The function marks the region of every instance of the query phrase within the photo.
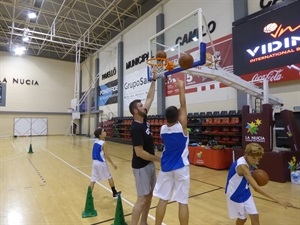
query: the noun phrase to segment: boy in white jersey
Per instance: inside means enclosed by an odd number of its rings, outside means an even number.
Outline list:
[[[225,193],[226,193],[229,216],[232,219],[236,219],[236,225],[244,225],[247,219],[247,215],[249,215],[251,221],[251,225],[260,225],[259,219],[259,215],[256,208],[250,189],[249,184],[257,192],[271,199],[280,204],[286,208],[293,205],[285,200],[281,200],[276,197],[268,192],[265,188],[260,187],[251,175],[251,171],[255,168],[264,154],[264,150],[262,146],[256,143],[249,143],[246,147],[244,156],[240,158],[232,164],[229,170],[226,187]]]
[[[102,180],[108,180],[110,186],[113,194],[113,197],[116,198],[121,192],[116,191],[113,178],[112,178],[107,162],[108,160],[114,168],[115,169],[117,169],[117,167],[113,162],[110,157],[108,153],[107,148],[105,141],[106,133],[102,128],[99,128],[95,130],[94,134],[97,139],[94,143],[92,153],[93,164],[92,165],[92,173],[90,186],[92,191],[93,191],[94,186],[95,182]]]
[[[180,225],[188,225],[189,218],[188,199],[190,183],[190,176],[188,154],[188,144],[189,142],[187,126],[187,114],[184,83],[182,80],[177,79],[177,84],[179,91],[180,108],[178,110],[176,106],[171,106],[166,109],[165,116],[167,124],[162,126],[161,129],[160,134],[164,144],[164,148],[161,159],[161,169],[159,172],[153,195],[160,198],[157,207],[155,225],[161,225],[165,214],[167,204],[169,200],[179,202],[179,209],[178,214]]]

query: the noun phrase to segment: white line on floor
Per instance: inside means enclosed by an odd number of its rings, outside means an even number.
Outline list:
[[[91,177],[81,171],[64,160],[54,154],[45,148],[41,146],[42,150],[43,149],[50,154],[64,163],[75,170],[83,175],[88,178],[91,179]],[[110,189],[101,184],[102,183],[97,182],[97,184],[106,190],[112,193]],[[126,199],[122,197],[122,200],[128,204],[129,205],[133,207],[135,205]],[[155,222],[155,217],[149,214],[148,213],[148,217],[154,220]],[[162,225],[167,225],[164,223],[162,223]]]

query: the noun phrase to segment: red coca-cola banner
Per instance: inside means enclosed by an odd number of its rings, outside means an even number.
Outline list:
[[[245,80],[248,81],[258,86],[262,85],[263,84],[263,80],[266,79],[268,80],[269,84],[287,81],[298,80],[300,79],[300,63],[298,63],[298,64],[276,68],[269,70],[261,71],[244,75],[240,76]]]

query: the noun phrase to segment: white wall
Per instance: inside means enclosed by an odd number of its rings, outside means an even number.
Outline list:
[[[118,49],[118,42],[121,40],[116,40],[118,41],[113,42],[109,47],[105,48],[99,52],[100,66],[100,75],[101,73],[99,84],[101,85],[105,85],[118,79],[119,73],[117,66],[117,61],[118,57],[117,53]],[[99,110],[103,110],[103,114],[105,118],[106,117],[111,113],[116,116],[118,115],[118,103],[112,103],[114,104],[109,104],[103,105],[99,107]],[[114,74],[109,76],[111,77],[106,78],[102,75],[108,72],[112,74]],[[115,74],[114,72],[115,69]]]
[[[269,89],[270,93],[279,98],[282,99],[282,100],[284,104],[284,109],[292,110],[293,112],[293,107],[296,106],[300,106],[300,79],[298,80],[281,83],[278,83],[271,86],[273,87]]]
[[[285,0],[248,0],[248,13],[249,15],[258,11],[262,10],[261,6],[260,8],[260,4],[261,2],[263,7],[271,6],[275,4],[281,3],[281,2]]]
[[[81,115],[81,133],[84,134],[90,134],[93,138],[93,133],[97,127],[96,128],[95,121],[95,114],[89,114],[91,115],[86,114],[82,114],[84,115]]]
[[[164,5],[163,12],[165,15],[165,27],[167,27],[175,22],[198,8],[201,8],[208,24],[212,20],[216,21],[217,25],[217,28],[213,34],[212,32],[212,39],[216,39],[224,36],[231,33],[231,24],[233,21],[233,0],[223,0],[203,1],[199,1],[187,0],[183,1],[179,0],[172,0]],[[204,40],[204,41],[208,42],[209,40],[207,35]]]
[[[7,80],[6,95],[6,106],[0,108],[1,111],[49,112],[66,112],[73,97],[74,77],[74,71],[75,67],[74,63],[67,62],[23,55],[24,56],[16,56],[4,52],[0,52],[0,81]],[[21,84],[20,80],[28,80],[31,84]],[[19,83],[13,82],[13,79],[18,79]]]
[[[138,24],[125,34],[123,35],[124,47],[124,80],[126,83],[126,75],[129,82],[133,82],[141,79],[142,78],[146,77],[146,70],[147,64],[144,62],[131,68],[126,69],[126,63],[131,60],[148,52],[149,51],[148,47],[148,43],[149,37],[153,36],[156,32],[156,18],[157,12],[155,12]],[[124,98],[130,98],[134,99],[139,97],[140,92],[136,92],[135,88],[130,88],[126,89],[123,87],[124,94]],[[145,97],[150,86],[150,82],[142,83],[139,88],[144,90],[144,95]],[[157,114],[156,99],[152,104],[150,109],[149,114]],[[124,101],[124,115],[131,115],[129,111],[129,106],[128,101]],[[141,99],[142,101],[145,99]]]
[[[82,80],[81,86],[82,92],[86,92],[85,97],[80,96],[80,101],[85,101],[85,102],[87,109],[91,106],[91,101],[92,95],[91,90],[94,89],[94,84],[96,76],[96,73],[95,62],[99,55],[95,54],[91,54],[85,61],[81,63],[80,67],[81,69],[82,77],[81,82]],[[90,113],[88,110],[86,113],[80,115],[81,125],[81,133],[84,134],[92,134],[90,133],[95,131],[94,126],[95,126],[94,117],[96,115]],[[75,124],[76,122],[78,126],[79,121],[75,119]]]
[[[92,97],[90,91],[92,89],[94,89],[95,82],[99,83],[100,86],[106,84],[110,82],[118,79],[118,72],[114,75],[106,79],[102,76],[107,72],[117,68],[117,45],[118,41],[115,41],[109,46],[105,48],[101,49],[101,51],[92,55],[81,64],[82,76],[82,91],[90,93],[86,96],[85,100],[87,104],[91,104],[91,99]],[[81,130],[83,134],[88,134],[88,133],[92,134],[96,128],[95,125],[95,115],[91,113],[90,115],[88,111],[81,115],[81,119],[82,125]],[[117,103],[96,107],[100,110],[104,110],[103,111],[102,117],[104,121],[112,114],[117,116],[118,107]],[[99,59],[100,63],[99,71],[97,81],[96,80],[96,70],[95,63],[97,58]],[[98,119],[101,120],[101,118]]]
[[[74,91],[74,78],[75,64],[70,62],[35,57],[23,55],[24,56],[17,56],[4,52],[0,52],[0,81],[6,84],[6,106],[0,107],[0,136],[9,136],[13,135],[14,117],[43,117],[48,119],[48,135],[62,135],[66,134],[71,123],[71,114],[67,113],[67,110],[70,106]],[[28,84],[20,84],[24,81],[28,81]],[[13,82],[13,80],[18,80],[18,82]]]
[[[91,84],[95,77],[95,58],[97,58],[93,55],[89,56],[84,62],[81,63],[82,81],[82,91],[84,92],[88,90]]]

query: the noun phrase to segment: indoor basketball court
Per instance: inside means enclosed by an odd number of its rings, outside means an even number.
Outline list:
[[[164,0],[152,6],[148,13],[142,13],[141,7],[154,0],[136,1],[123,0],[117,1],[73,1],[73,6],[53,0],[40,2],[40,15],[54,19],[46,36],[42,36],[45,23],[34,31],[32,18],[24,22],[26,28],[12,24],[3,36],[12,42],[28,36],[32,41],[26,47],[32,51],[32,55],[40,53],[44,57],[14,56],[0,48],[0,225],[131,225],[132,212],[137,199],[136,185],[132,169],[132,157],[133,151],[130,129],[133,118],[128,109],[129,103],[135,99],[146,100],[151,82],[155,82],[155,98],[148,114],[147,123],[151,130],[156,155],[161,156],[164,148],[160,134],[160,128],[165,122],[164,113],[168,106],[179,105],[176,79],[184,80],[188,114],[190,177],[189,202],[189,225],[232,225],[236,221],[229,218],[225,192],[227,178],[230,165],[243,155],[246,144],[254,142],[261,144],[265,150],[265,155],[251,175],[257,184],[280,199],[290,202],[292,206],[286,209],[274,201],[258,193],[250,187],[259,215],[260,224],[300,225],[300,187],[297,173],[300,169],[299,112],[300,62],[295,60],[299,55],[300,25],[292,19],[286,22],[286,16],[279,17],[281,10],[296,17],[298,13],[293,5],[299,6],[299,1],[291,0],[264,5],[265,1],[230,1],[186,1]],[[118,198],[114,198],[108,181],[96,182],[92,193],[89,188],[93,161],[91,157],[95,139],[93,132],[101,126],[107,134],[106,141],[111,159],[117,166],[116,171],[109,163],[109,168],[117,190],[122,192]],[[178,225],[178,202],[169,200],[162,225]],[[148,225],[154,225],[156,212],[159,199],[153,196],[148,217]],[[246,24],[263,18],[267,24],[252,25],[256,30],[249,34],[241,29]],[[9,22],[0,16],[0,32]],[[28,0],[28,5],[37,10],[37,1]],[[13,6],[5,2],[1,15]],[[256,36],[266,38],[264,43],[256,42]],[[155,162],[156,174],[160,171],[160,164]],[[47,58],[55,52],[57,61]],[[246,34],[245,42],[236,37]],[[258,27],[263,27],[263,35],[258,33]],[[103,20],[111,14],[111,22]],[[78,39],[73,43],[75,35],[78,29]],[[70,31],[68,39],[62,35]],[[13,19],[18,23],[18,12]],[[129,19],[132,24],[126,28]],[[279,13],[275,18],[271,13]],[[75,20],[76,15],[83,20]],[[246,225],[251,223],[249,216]],[[126,10],[120,10],[126,4]]]
[[[87,189],[90,181],[91,165],[90,153],[94,140],[90,138],[77,136],[50,136],[46,137],[37,137],[29,138],[23,137],[11,139],[1,139],[1,174],[9,174],[9,176],[1,176],[1,214],[8,217],[1,217],[1,224],[79,224],[88,225],[97,224],[110,225],[114,222],[117,200],[112,198],[112,194],[107,181],[96,184],[93,193],[94,207],[98,215],[94,217],[82,218],[87,195]],[[232,220],[228,219],[224,187],[226,182],[227,170],[217,170],[191,165],[191,185],[189,197],[190,219],[190,224],[214,224],[232,224]],[[266,224],[276,216],[276,224],[297,224],[299,220],[299,186],[288,183],[280,183],[270,181],[267,186],[273,193],[292,202],[296,207],[287,209],[255,193],[254,194],[258,210],[262,212],[261,223]],[[130,223],[132,208],[136,198],[134,178],[131,169],[131,146],[112,142],[108,142],[109,152],[113,161],[118,165],[117,171],[110,167],[117,189],[122,191],[122,203],[125,222]],[[169,201],[164,222],[166,224],[177,224],[177,217],[178,203]],[[148,219],[149,225],[154,225],[155,211],[158,200],[153,198]],[[32,143],[32,153],[28,153],[30,144]],[[161,168],[156,164],[157,172]]]

